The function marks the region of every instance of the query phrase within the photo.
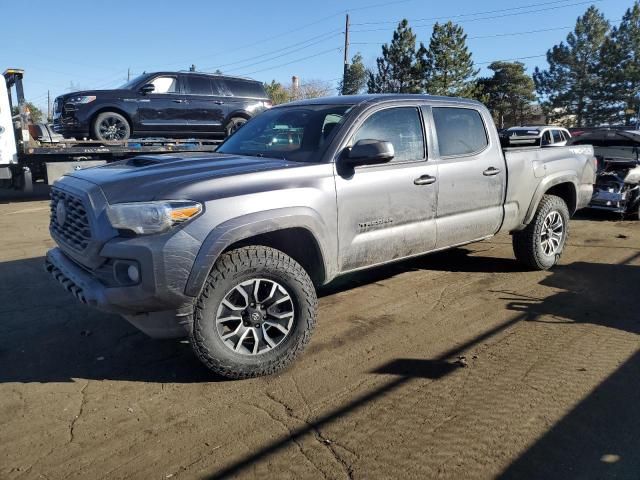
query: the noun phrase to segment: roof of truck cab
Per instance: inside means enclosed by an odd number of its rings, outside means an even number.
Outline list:
[[[278,105],[278,107],[295,105],[338,105],[342,104],[357,105],[367,103],[371,104],[405,100],[413,100],[442,102],[457,103],[463,105],[483,106],[483,104],[477,101],[463,98],[455,97],[437,96],[422,94],[363,94],[361,95],[346,95],[322,97],[300,100],[289,103]]]

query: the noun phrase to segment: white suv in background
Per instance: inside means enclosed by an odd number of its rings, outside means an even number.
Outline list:
[[[541,146],[565,146],[567,142],[571,137],[570,133],[566,128],[555,126],[523,126],[519,127],[512,127],[503,132],[509,139],[510,145],[523,144],[521,145],[533,144]]]

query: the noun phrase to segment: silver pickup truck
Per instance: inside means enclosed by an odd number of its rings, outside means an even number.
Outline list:
[[[515,255],[527,268],[542,269],[553,267],[564,250],[570,216],[591,201],[596,164],[591,146],[503,149],[488,110],[475,101],[418,95],[377,95],[322,98],[274,107],[251,120],[220,146],[216,153],[143,156],[65,175],[52,186],[50,233],[59,246],[46,254],[46,269],[79,300],[98,309],[121,314],[140,329],[154,337],[188,336],[196,354],[211,370],[228,377],[239,378],[268,374],[284,368],[304,349],[316,322],[316,288],[346,273],[490,238],[501,231],[512,234]]]

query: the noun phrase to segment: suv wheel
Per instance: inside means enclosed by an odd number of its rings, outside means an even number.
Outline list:
[[[231,135],[240,128],[247,122],[247,119],[240,117],[233,117],[228,123],[226,127],[226,133],[227,137]]]
[[[544,195],[530,224],[523,230],[513,234],[512,238],[514,254],[519,261],[529,267],[538,270],[546,270],[557,264],[564,249],[568,232],[568,226],[570,217],[567,205],[562,198],[554,195]]]
[[[94,138],[98,140],[111,141],[121,141],[129,139],[131,132],[131,128],[126,118],[118,113],[112,112],[103,112],[97,116],[93,124],[93,129],[92,133]]]
[[[306,271],[294,260],[279,250],[261,246],[250,246],[227,252],[220,257],[214,266],[196,303],[190,338],[193,349],[200,360],[211,370],[226,377],[236,379],[272,374],[286,367],[301,353],[308,342],[316,322],[317,300],[314,286]]]

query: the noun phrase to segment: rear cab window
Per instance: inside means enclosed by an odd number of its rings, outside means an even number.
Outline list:
[[[441,157],[468,155],[472,155],[485,149],[488,145],[488,139],[485,125],[480,113],[476,110],[469,108],[447,107],[433,107],[432,109],[436,133]]]

